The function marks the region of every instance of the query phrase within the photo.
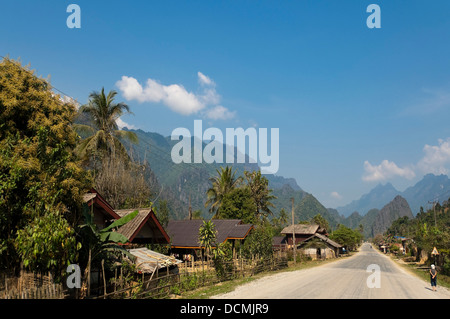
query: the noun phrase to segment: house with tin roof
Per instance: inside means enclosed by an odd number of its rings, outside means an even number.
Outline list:
[[[281,236],[274,237],[272,241],[273,250],[286,250],[293,249],[293,245],[304,254],[314,259],[322,259],[338,257],[342,246],[329,238],[326,229],[323,228],[316,224],[296,224],[285,227],[281,232]]]
[[[202,248],[199,242],[199,232],[200,228],[203,224],[203,220],[197,219],[192,220],[170,220],[167,227],[167,232],[171,239],[171,247],[172,253],[183,255],[192,255],[195,259],[199,257],[199,253]],[[213,248],[222,243],[229,241],[231,241],[233,248],[236,241],[243,241],[249,234],[253,228],[253,224],[243,224],[241,219],[212,219],[216,232],[216,243]]]

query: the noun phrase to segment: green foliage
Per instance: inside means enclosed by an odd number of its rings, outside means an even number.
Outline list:
[[[166,200],[161,200],[159,203],[159,208],[160,209],[156,210],[156,216],[161,225],[165,228],[167,227],[169,220],[169,214],[170,216],[168,205]]]
[[[40,216],[36,216],[33,221],[17,232],[16,244],[18,252],[25,267],[40,272],[51,271],[55,274],[61,273],[65,267],[77,260],[77,254],[82,244],[76,242],[74,229],[70,227],[66,219],[62,218],[58,211],[49,211]]]
[[[242,252],[246,258],[267,259],[272,259],[272,229],[266,225],[257,225],[255,228],[246,239],[242,248]]]
[[[63,258],[57,262],[62,265],[74,261],[74,255],[58,253],[49,250],[50,246],[59,245],[65,242],[62,238],[62,234],[67,237],[76,236],[73,232],[61,233],[65,226],[74,227],[81,215],[82,193],[91,186],[87,176],[73,152],[78,138],[71,126],[76,110],[74,105],[62,102],[61,98],[53,92],[48,82],[35,76],[32,71],[22,67],[19,62],[4,59],[0,64],[0,268],[15,269],[22,263],[26,263],[31,270],[54,270],[54,258]],[[35,254],[32,248],[33,235],[43,241],[48,236],[45,248]],[[61,232],[56,234],[47,231],[50,229],[39,220],[46,220],[50,225],[54,225]],[[75,246],[69,243],[74,239],[67,238],[69,247]],[[16,241],[18,235],[21,239]]]
[[[207,200],[204,207],[210,206],[210,212],[215,213],[214,218],[234,218],[241,219],[247,223],[260,223],[266,220],[269,215],[272,215],[271,207],[274,207],[272,200],[276,198],[269,187],[267,178],[261,175],[261,171],[244,172],[246,184],[243,184],[244,178],[241,176],[236,177],[236,171],[232,171],[232,168],[227,166],[226,168],[221,167],[221,171],[217,170],[217,176],[210,178],[212,185],[207,192]]]
[[[222,218],[227,219],[241,219],[244,223],[248,223],[252,224],[256,223],[257,219],[255,214],[256,206],[254,202],[251,197],[251,190],[247,187],[241,187],[231,191],[223,197],[222,204],[220,210]]]
[[[236,171],[232,171],[232,167],[227,166],[226,168],[221,167],[221,171],[217,170],[217,175],[209,179],[212,185],[207,191],[207,200],[205,204],[205,207],[211,206],[209,209],[210,213],[214,213],[216,218],[221,218],[221,209],[223,198],[229,193],[239,186],[242,182],[242,177],[235,177]]]
[[[409,219],[408,216],[404,216],[394,220],[390,227],[387,229],[386,233],[387,235],[398,236],[409,236],[412,232],[413,230]]]
[[[329,231],[329,225],[328,221],[324,218],[323,218],[321,214],[316,214],[311,220],[311,222],[318,225],[322,228],[323,228],[328,231]]]
[[[206,251],[207,257],[211,251],[212,247],[215,245],[216,237],[216,233],[215,226],[211,220],[207,221],[203,221],[203,225],[199,228],[199,243],[203,249],[205,249]]]
[[[450,275],[450,257],[449,249],[450,245],[450,203],[447,201],[442,204],[440,204],[426,211],[421,207],[420,211],[413,220],[405,217],[399,218],[393,222],[389,229],[385,233],[383,238],[378,238],[378,242],[391,242],[394,236],[403,236],[413,239],[418,251],[423,251],[430,254],[435,246],[440,253],[439,262],[443,269],[442,273]]]
[[[214,251],[213,262],[217,277],[221,280],[226,280],[230,272],[232,272],[233,266],[232,262],[233,260],[233,254],[231,244],[232,243],[226,242],[219,245]]]
[[[247,187],[249,188],[252,200],[253,200],[256,207],[256,218],[258,221],[262,220],[266,220],[269,215],[272,215],[271,207],[275,207],[274,206],[271,201],[277,197],[272,194],[272,190],[268,186],[268,182],[267,178],[261,175],[261,170],[249,172],[245,170],[244,175],[247,182]]]
[[[79,225],[79,231],[83,241],[83,249],[86,255],[90,249],[92,257],[92,264],[106,258],[109,253],[115,253],[124,254],[132,260],[136,257],[132,255],[124,248],[119,244],[124,244],[128,242],[128,240],[125,236],[115,231],[120,227],[126,224],[138,215],[138,210],[135,211],[115,221],[107,227],[99,230],[93,221],[93,215],[89,212],[86,206],[84,210],[85,224]]]
[[[137,144],[137,137],[135,133],[128,131],[119,130],[116,120],[121,117],[124,113],[131,113],[128,105],[122,102],[116,103],[114,101],[117,91],[111,91],[106,95],[103,87],[101,92],[92,92],[89,97],[89,103],[80,107],[80,112],[88,115],[91,120],[92,126],[76,124],[74,127],[83,133],[92,133],[92,135],[84,139],[78,146],[77,151],[82,159],[89,162],[92,161],[95,169],[95,157],[102,158],[105,156],[112,157],[118,156],[129,159],[127,152],[120,140],[122,138],[127,139]]]
[[[362,235],[359,231],[355,230],[353,230],[343,225],[339,225],[339,227],[328,237],[331,239],[350,250],[351,250],[355,249],[362,239]]]
[[[124,248],[121,244],[129,242],[127,238],[115,231],[117,228],[122,226],[133,219],[138,214],[138,210],[135,211],[117,220],[108,227],[100,230],[93,221],[93,216],[89,211],[88,207],[85,204],[83,212],[85,220],[85,224],[80,225],[78,228],[78,233],[82,241],[82,245],[80,251],[80,265],[88,274],[91,270],[93,265],[100,268],[101,261],[105,259],[106,263],[105,268],[111,268],[115,260],[124,263],[125,259],[123,258],[124,254],[129,260],[134,261],[135,257]]]

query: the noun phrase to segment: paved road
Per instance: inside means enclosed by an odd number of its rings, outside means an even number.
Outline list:
[[[335,299],[339,298],[348,299],[416,299],[450,298],[450,291],[439,286],[439,277],[437,292],[433,292],[429,283],[412,274],[368,244],[363,244],[359,252],[352,257],[344,258],[320,266],[302,270],[281,273],[265,277],[239,287],[235,291],[213,297],[224,299],[232,298],[241,299],[262,299],[266,298],[275,299]],[[376,288],[377,276],[373,270],[367,271],[368,265],[379,265],[379,288]],[[369,284],[376,287],[370,288],[367,283],[369,277]]]

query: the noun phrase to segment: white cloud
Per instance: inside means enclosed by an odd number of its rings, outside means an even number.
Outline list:
[[[394,177],[402,177],[408,179],[414,179],[415,175],[414,171],[408,167],[402,168],[398,167],[395,163],[387,160],[383,160],[379,165],[375,166],[371,164],[367,161],[364,162],[364,166],[365,174],[362,178],[363,180],[368,182],[379,181],[384,181]]]
[[[201,86],[201,92],[197,94],[187,91],[183,86],[178,84],[164,85],[151,78],[147,80],[144,86],[139,83],[134,77],[122,76],[121,80],[117,81],[116,85],[127,100],[135,100],[141,103],[147,102],[152,103],[161,103],[168,107],[175,112],[184,115],[198,114],[201,110],[209,119],[229,119],[235,116],[235,112],[231,112],[223,106],[219,105],[221,98],[216,90],[214,81],[203,73],[197,72],[198,80]]]
[[[226,108],[220,105],[214,107],[207,110],[206,110],[205,114],[207,118],[214,120],[219,120],[217,119],[226,120],[231,119],[235,116],[235,112],[230,111]]]
[[[148,79],[144,88],[135,78],[124,76],[122,76],[122,79],[117,82],[116,85],[121,91],[126,100],[136,100],[142,103],[145,102],[162,103],[174,111],[183,115],[189,115],[197,112],[201,110],[205,107],[205,104],[200,101],[196,95],[191,92],[189,92],[182,86],[177,84],[167,85],[169,86],[163,85],[152,79]]]
[[[208,76],[207,76],[200,72],[198,72],[198,79],[200,84],[202,85],[211,86],[215,86],[214,80],[213,82]]]
[[[450,171],[448,167],[450,167],[450,137],[446,139],[438,139],[438,145],[430,145],[426,144],[423,148],[424,156],[415,164],[408,165],[407,167],[401,168],[394,163],[387,160],[382,161],[379,165],[375,166],[366,161],[364,163],[365,174],[362,178],[363,180],[368,182],[377,181],[384,181],[394,177],[401,177],[411,179],[415,177],[417,172],[424,174],[432,173],[437,175],[442,174],[448,174]]]
[[[131,124],[127,123],[120,118],[117,118],[116,121],[117,126],[118,124],[119,129],[123,129],[125,127],[129,129],[137,129],[137,127]]]
[[[342,199],[342,197],[338,192],[334,191],[332,192],[331,192],[330,196],[335,199],[340,200]]]
[[[424,173],[443,174],[447,174],[449,170],[445,167],[450,163],[450,138],[447,138],[447,140],[439,139],[438,141],[438,145],[434,146],[426,144],[423,149],[425,156],[417,163],[417,168]]]

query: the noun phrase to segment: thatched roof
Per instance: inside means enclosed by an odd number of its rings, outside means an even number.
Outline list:
[[[323,235],[318,233],[314,234],[314,236],[320,239],[326,243],[336,248],[341,248],[342,246],[334,241]]]
[[[87,193],[83,194],[82,199],[83,197],[83,202],[89,206],[89,207],[93,205],[96,209],[104,215],[106,219],[116,219],[120,218],[109,203],[93,188]]]
[[[139,212],[137,216],[127,223],[118,229],[117,232],[123,235],[128,238],[131,243],[135,239],[145,239],[149,237],[149,234],[145,234],[139,235],[140,231],[142,231],[144,227],[147,227],[147,232],[150,231],[151,233],[151,238],[154,242],[161,243],[169,243],[170,239],[166,232],[160,224],[151,208],[147,208],[143,209],[138,209]],[[125,209],[127,210],[116,210],[116,212],[121,218],[135,211],[136,209]]]
[[[294,224],[296,225],[291,225],[284,228],[281,232],[281,234],[290,235],[292,235],[293,231],[293,227],[295,230],[295,234],[298,235],[312,235],[318,232],[324,232],[324,231],[319,225],[315,224]]]
[[[138,248],[136,249],[130,249],[129,251],[132,255],[136,257],[135,263],[137,267],[137,269],[145,273],[153,273],[157,268],[159,269],[176,265],[183,262],[173,257],[161,254],[146,248]]]

